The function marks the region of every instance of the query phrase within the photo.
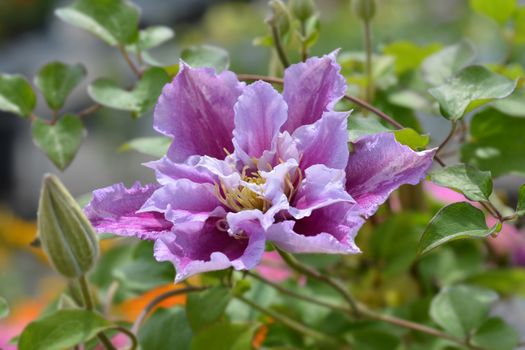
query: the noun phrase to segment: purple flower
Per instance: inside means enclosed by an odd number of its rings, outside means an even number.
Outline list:
[[[215,73],[211,68],[193,69],[181,62],[181,70],[172,83],[166,85],[155,109],[154,124],[156,130],[174,139],[166,157],[146,165],[155,170],[159,185],[135,186],[128,190],[118,185],[96,191],[86,212],[97,230],[155,240],[156,260],[173,262],[177,270],[176,281],[201,272],[227,268],[250,269],[259,264],[268,240],[283,250],[295,253],[359,253],[353,239],[367,216],[372,215],[394,189],[405,183],[415,184],[423,178],[432,161],[433,151],[415,152],[397,142],[392,134],[387,133],[364,137],[352,145],[352,153],[348,147],[347,122],[349,112],[335,112],[332,107],[344,94],[346,85],[332,54],[291,66],[285,72],[283,94],[261,80],[249,85],[239,82],[232,72]]]

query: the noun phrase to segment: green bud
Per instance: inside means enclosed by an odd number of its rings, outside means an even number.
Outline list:
[[[308,19],[314,14],[315,10],[315,6],[313,0],[291,0],[290,5],[293,16],[298,19],[302,22],[304,22]]]
[[[376,0],[352,0],[353,4],[353,9],[355,13],[358,17],[364,21],[369,21],[375,16],[376,8]]]
[[[270,25],[274,26],[278,29],[280,36],[285,35],[289,31],[290,27],[290,15],[288,10],[285,4],[280,0],[272,0],[268,3],[271,9],[271,14],[267,21]]]
[[[57,177],[49,174],[44,176],[39,204],[37,224],[39,237],[44,250],[54,268],[62,275],[69,278],[77,278],[88,272],[95,263],[99,247],[97,238],[91,225],[79,206]]]

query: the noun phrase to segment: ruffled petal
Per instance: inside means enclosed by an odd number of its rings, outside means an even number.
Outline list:
[[[364,224],[364,219],[359,216],[354,204],[342,202],[314,210],[310,216],[297,221],[289,220],[274,224],[267,230],[266,235],[267,239],[275,244],[280,248],[291,253],[317,253],[340,254],[355,254],[360,252],[359,248],[354,244],[354,239],[359,229]]]
[[[344,96],[346,88],[346,82],[343,76],[339,73],[340,67],[336,61],[337,50],[329,54],[322,57],[312,57],[305,62],[292,65],[286,69],[284,76],[284,98],[288,106],[288,120],[282,129],[292,132],[300,126],[313,123],[320,118],[325,111],[331,110],[337,101]]]
[[[347,119],[349,114],[346,112],[326,112],[321,119],[317,120],[314,124],[306,125],[300,127],[294,132],[292,136],[295,140],[297,149],[301,157],[300,165],[303,170],[315,164],[323,164],[330,168],[344,169],[348,160],[348,142]]]
[[[167,221],[162,213],[156,211],[138,212],[138,211],[159,186],[153,185],[142,186],[137,181],[129,190],[121,183],[94,191],[92,200],[84,209],[85,214],[90,221],[97,232],[102,233],[112,233],[123,236],[135,236],[141,239],[154,239],[170,231],[172,226],[171,222]]]
[[[350,154],[346,170],[347,176],[346,189],[362,208],[363,216],[371,216],[393,191],[403,184],[410,184],[414,185],[420,182],[432,165],[435,149],[421,152],[415,152],[410,148],[397,142],[394,135],[390,133],[381,133],[364,137],[353,144],[353,152]]]
[[[156,175],[157,180],[161,185],[165,185],[179,179],[187,179],[195,183],[214,183],[215,179],[213,175],[204,169],[200,169],[195,166],[201,159],[192,157],[191,162],[183,163],[176,163],[172,161],[167,157],[164,157],[159,160],[146,163],[144,165],[154,170]]]
[[[224,217],[227,213],[218,200],[215,194],[213,185],[206,183],[204,184],[194,183],[186,179],[181,179],[172,182],[156,190],[148,200],[144,204],[139,212],[148,212],[152,211],[164,213],[167,220],[171,221],[175,225],[182,225],[195,224],[200,225],[206,221],[209,217]]]
[[[313,210],[336,203],[341,202],[355,203],[352,197],[346,192],[345,185],[345,170],[328,168],[323,165],[314,165],[305,170],[305,178],[293,200],[292,205],[288,211],[295,219],[300,219],[311,215]]]
[[[252,269],[259,263],[265,248],[265,240],[263,232],[255,226],[245,226],[246,238],[234,238],[218,228],[217,220],[210,219],[200,230],[183,229],[175,227],[172,233],[159,238],[154,245],[155,256],[158,261],[169,261],[173,263],[177,272],[175,281],[178,282],[192,275],[204,272],[224,269],[232,267],[238,270]]]
[[[233,132],[234,137],[233,141],[236,153],[241,160],[246,164],[250,164],[252,160],[261,158],[265,152],[270,152],[274,153],[270,157],[275,154],[276,142],[279,130],[286,120],[287,116],[287,106],[282,97],[269,83],[258,81],[245,88],[234,108],[235,112],[235,128]],[[273,159],[265,159],[263,163],[271,162]]]
[[[207,155],[219,158],[225,158],[225,149],[229,152],[233,152],[232,133],[234,126],[234,116],[233,107],[242,91],[245,83],[240,83],[232,72],[227,71],[217,74],[210,68],[192,68],[181,61],[181,69],[171,84],[165,85],[154,112],[154,126],[157,131],[173,138],[173,142],[168,152],[168,156],[175,162],[181,162],[193,155]]]

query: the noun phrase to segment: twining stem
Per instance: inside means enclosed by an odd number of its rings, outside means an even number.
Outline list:
[[[270,25],[271,29],[274,46],[278,55],[280,61],[284,68],[287,68],[290,64],[287,56],[282,45],[282,42],[280,36],[279,31],[276,25],[272,23]]]
[[[290,318],[271,309],[265,308],[254,302],[240,295],[237,295],[236,298],[240,301],[251,307],[256,310],[270,317],[275,321],[279,322],[285,326],[298,332],[311,337],[328,344],[339,344],[326,335],[315,330],[297,321]]]
[[[374,84],[372,64],[372,43],[371,24],[371,20],[364,20],[363,23],[364,38],[364,42],[366,58],[366,68],[365,66],[367,80],[366,93],[366,102],[372,102],[374,97],[374,91],[375,89]]]
[[[91,311],[95,309],[94,303],[92,297],[87,279],[85,275],[78,278],[78,281],[83,299],[84,306],[86,310]],[[113,345],[108,337],[102,332],[101,332],[96,335],[107,350],[117,350]]]
[[[295,259],[292,255],[288,253],[283,251],[276,247],[277,251],[286,264],[294,270],[307,276],[325,283],[332,287],[336,291],[342,296],[349,305],[354,315],[357,316],[359,315],[359,311],[356,303],[352,296],[349,292],[341,283],[327,275],[323,274],[316,270],[308,266],[304,265]]]
[[[443,142],[439,145],[435,155],[438,155],[446,146],[452,139],[457,129],[457,123],[456,121],[452,121],[451,124],[451,128],[449,133]]]
[[[149,313],[160,303],[169,298],[176,296],[193,292],[198,292],[203,291],[210,288],[206,286],[199,287],[193,286],[183,288],[169,291],[159,295],[148,303],[141,312],[133,324],[131,331],[132,333],[136,334]]]
[[[134,333],[125,327],[121,326],[116,326],[113,328],[117,330],[122,333],[123,333],[130,339],[131,343],[129,350],[134,350],[138,348],[138,342],[137,338]]]
[[[126,50],[124,46],[120,45],[119,44],[118,48],[124,59],[135,75],[139,78],[141,78],[142,74],[141,72],[131,59],[131,58]]]
[[[434,336],[440,338],[446,339],[461,345],[467,346],[465,341],[445,333],[437,329],[407,320],[388,315],[380,314],[368,309],[367,307],[361,304],[358,304],[359,315],[366,318],[384,322],[419,332]],[[351,315],[353,312],[350,308],[330,303],[308,296],[296,292],[288,289],[280,285],[267,280],[260,276],[254,273],[249,272],[246,274],[268,285],[282,293],[310,303],[325,307],[332,310],[347,313]],[[483,350],[481,349],[470,346],[470,349]]]
[[[301,58],[304,63],[308,58],[309,54],[308,53],[308,48],[306,34],[306,22],[302,20],[301,20],[300,24],[301,36]]]

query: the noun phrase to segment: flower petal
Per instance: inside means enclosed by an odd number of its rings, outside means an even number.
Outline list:
[[[201,159],[192,157],[191,162],[183,163],[175,163],[165,156],[159,160],[146,163],[144,165],[154,170],[155,170],[157,181],[162,185],[168,184],[175,180],[182,179],[187,179],[195,183],[214,183],[215,179],[214,176],[207,171],[197,168],[195,163]]]
[[[352,197],[346,192],[345,185],[345,171],[340,169],[333,169],[319,164],[312,166],[305,171],[305,178],[293,200],[292,205],[288,211],[296,219],[300,219],[311,215],[313,210],[336,203],[341,202],[355,203]]]
[[[235,128],[233,132],[234,137],[233,141],[236,152],[241,160],[246,164],[250,164],[253,158],[258,159],[266,152],[275,151],[276,145],[276,140],[281,127],[287,119],[287,106],[282,97],[269,83],[258,81],[245,88],[234,107],[235,113]]]
[[[170,231],[172,226],[171,222],[167,221],[162,213],[156,211],[142,212],[137,212],[158,187],[155,185],[147,185],[143,187],[137,181],[129,190],[121,183],[94,191],[92,200],[84,209],[85,214],[95,228],[97,232],[102,233],[108,232],[124,236],[135,236],[141,239],[154,239]]]
[[[284,78],[284,98],[288,106],[288,120],[282,129],[292,132],[300,126],[313,123],[320,118],[324,112],[330,110],[341,97],[343,97],[346,89],[346,82],[343,76],[339,73],[340,67],[336,62],[337,50],[329,54],[322,57],[312,57],[305,62],[292,65],[285,71]]]
[[[414,185],[424,178],[426,173],[431,168],[435,149],[421,152],[415,152],[410,148],[397,142],[394,135],[390,133],[382,133],[363,137],[353,144],[353,151],[350,155],[346,169],[347,177],[346,189],[361,207],[365,216],[371,216],[393,191],[403,184],[410,184]]]
[[[193,155],[207,155],[222,158],[226,155],[224,149],[230,152],[233,151],[232,136],[234,125],[234,116],[233,107],[242,91],[245,83],[240,83],[232,72],[225,71],[217,75],[214,70],[209,68],[192,68],[181,61],[181,69],[171,84],[165,85],[154,112],[154,126],[156,130],[166,135],[173,137],[173,142],[168,152],[169,157],[176,162],[181,162]]]
[[[313,211],[311,216],[295,221],[289,220],[274,224],[267,231],[266,235],[268,240],[272,242],[282,249],[292,253],[318,253],[341,254],[355,254],[361,252],[354,242],[354,238],[365,220],[359,216],[356,210],[355,205],[342,202],[321,208]]]
[[[194,183],[186,179],[181,179],[172,182],[156,190],[148,200],[144,204],[139,212],[145,212],[154,211],[164,213],[167,220],[171,221],[174,225],[191,224],[201,224],[211,217],[224,217],[226,213],[225,209],[222,207],[215,194],[213,185],[206,183],[204,184]]]
[[[239,239],[229,236],[227,232],[222,231],[217,228],[217,220],[209,219],[200,230],[174,228],[173,232],[158,239],[155,244],[155,256],[158,261],[169,261],[174,264],[177,272],[176,283],[192,275],[204,272],[225,269],[233,266],[236,270],[252,269],[259,263],[265,248],[264,234],[261,230],[247,231],[247,238]]]
[[[326,112],[321,119],[317,120],[314,124],[306,125],[300,127],[294,132],[292,136],[295,140],[301,159],[300,165],[303,170],[315,164],[323,164],[330,168],[344,169],[348,160],[348,137],[347,124],[348,112]]]

